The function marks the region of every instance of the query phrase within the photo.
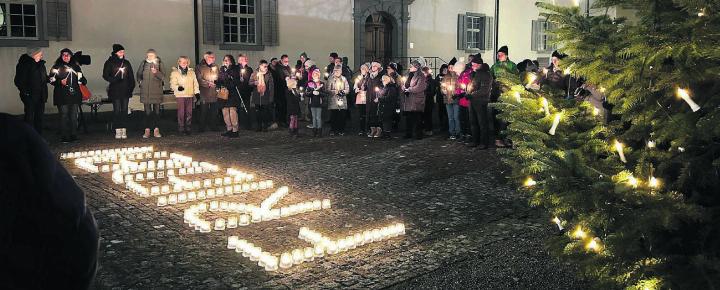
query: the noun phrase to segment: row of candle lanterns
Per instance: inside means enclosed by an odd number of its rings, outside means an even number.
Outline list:
[[[81,151],[62,153],[61,152],[60,159],[73,159],[83,157],[93,156],[98,155],[120,155],[140,153],[150,152],[154,151],[152,146],[147,146],[145,147],[130,147],[107,149],[99,150]]]
[[[405,226],[401,223],[396,223],[383,227],[365,231],[336,240],[331,240],[318,232],[305,227],[300,229],[299,237],[314,246],[310,247],[298,248],[288,252],[284,252],[278,257],[247,241],[235,236],[228,237],[227,244],[227,249],[233,249],[238,253],[254,262],[257,261],[259,266],[264,268],[267,271],[276,271],[280,268],[287,269],[293,266],[312,261],[317,258],[321,258],[327,255],[332,255],[359,247],[370,243],[384,240],[405,234]]]
[[[202,189],[195,191],[183,191],[187,189],[176,183],[171,189],[170,185],[156,186],[150,187],[148,196],[158,196],[157,205],[160,206],[173,205],[174,200],[179,201],[181,196],[186,196],[188,201],[211,199],[224,196],[228,196],[241,193],[246,193],[270,188],[273,184],[271,180],[266,181],[222,186],[212,188]],[[128,185],[129,188],[143,197],[143,191],[137,191],[132,189],[130,185],[136,183],[132,181]],[[262,188],[259,184],[265,184]]]

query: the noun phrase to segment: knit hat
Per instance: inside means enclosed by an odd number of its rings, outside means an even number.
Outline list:
[[[306,52],[302,52],[300,55],[301,58],[309,59],[307,54]]]
[[[28,56],[30,56],[32,57],[42,52],[41,48],[35,47],[30,47],[32,48],[27,48],[26,52]]]
[[[455,57],[453,57],[448,64],[449,65],[455,65],[457,62],[457,58]]]
[[[65,48],[60,51],[60,55],[64,54],[62,53],[67,53],[72,57],[73,54],[71,50],[67,48]]]
[[[112,54],[116,54],[118,51],[125,50],[125,49],[122,45],[118,44],[113,44],[112,47]]]
[[[396,72],[398,71],[397,65],[398,64],[394,62],[390,62],[387,66],[387,68],[390,68]]]
[[[500,53],[498,52],[502,52],[506,55],[508,55],[508,47],[506,46],[502,46],[502,48],[501,46],[497,52]]]
[[[477,64],[481,64],[485,63],[483,61],[480,53],[473,55],[471,62]]]
[[[329,57],[337,58],[339,57],[338,53],[334,52],[333,52],[331,53],[330,53]]]
[[[557,57],[558,59],[562,59],[566,57],[567,55],[563,53],[558,52],[560,51],[555,50],[554,52],[553,50],[552,57]]]

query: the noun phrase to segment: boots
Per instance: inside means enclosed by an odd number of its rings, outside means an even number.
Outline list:
[[[144,133],[142,137],[144,139],[146,139],[150,137],[150,130],[149,128],[145,128]]]
[[[367,135],[368,138],[372,138],[375,134],[376,130],[375,127],[370,127],[370,130]]]
[[[156,138],[160,138],[163,136],[160,133],[160,132],[159,128],[154,128],[154,132],[153,130],[154,136]]]
[[[115,131],[115,139],[121,139],[122,137],[121,129],[120,128],[116,128]]]
[[[375,138],[380,138],[382,135],[382,129],[379,127],[375,127],[375,131],[376,131],[374,135],[372,136]]]

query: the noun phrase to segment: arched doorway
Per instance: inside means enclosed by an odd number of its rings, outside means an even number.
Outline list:
[[[365,41],[364,45],[365,49],[364,57],[364,62],[379,61],[383,64],[394,56],[393,51],[393,41],[392,37],[394,28],[391,20],[389,16],[381,12],[376,12],[373,14],[368,16],[365,21]]]

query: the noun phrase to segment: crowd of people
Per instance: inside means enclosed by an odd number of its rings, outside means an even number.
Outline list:
[[[124,46],[115,44],[104,65],[102,77],[108,83],[107,95],[113,106],[112,125],[117,139],[127,138],[129,100],[139,86],[140,102],[144,105],[143,138],[162,137],[159,126],[160,110],[167,82],[177,102],[177,130],[189,136],[193,131],[219,130],[223,121],[224,127],[223,137],[238,138],[241,127],[260,132],[286,127],[292,136],[299,136],[299,121],[307,121],[314,137],[325,135],[344,136],[350,127],[359,135],[371,138],[389,138],[396,133],[404,133],[404,137],[420,139],[433,134],[435,113],[440,123],[437,127],[447,132],[448,138],[479,148],[510,146],[510,141],[502,138],[503,122],[497,118],[498,111],[488,106],[501,95],[498,79],[502,77],[520,77],[530,87],[548,85],[566,91],[569,97],[578,85],[558,63],[565,56],[554,51],[550,66],[541,69],[537,61],[525,60],[518,64],[510,60],[507,45],[495,52],[493,66],[484,62],[480,54],[468,55],[466,64],[455,58],[440,67],[435,76],[422,58],[413,58],[405,75],[399,63],[368,62],[360,65],[355,74],[347,64],[348,60],[334,52],[328,56],[328,65],[322,68],[304,52],[292,67],[288,55],[261,61],[251,67],[247,55],[224,55],[218,64],[214,52],[205,52],[199,64],[192,68],[188,56],[179,57],[168,74],[156,50],[150,49],[136,71],[126,58]],[[54,86],[53,103],[58,108],[61,140],[66,143],[77,140],[77,108],[81,103],[87,80],[82,74],[80,54],[64,49],[47,74],[41,49],[29,49],[18,61],[15,82],[25,107],[25,120],[41,132],[44,106],[48,96],[47,84]],[[404,117],[405,129],[399,128]],[[357,123],[348,125],[350,119]],[[326,123],[330,128],[326,134]]]

